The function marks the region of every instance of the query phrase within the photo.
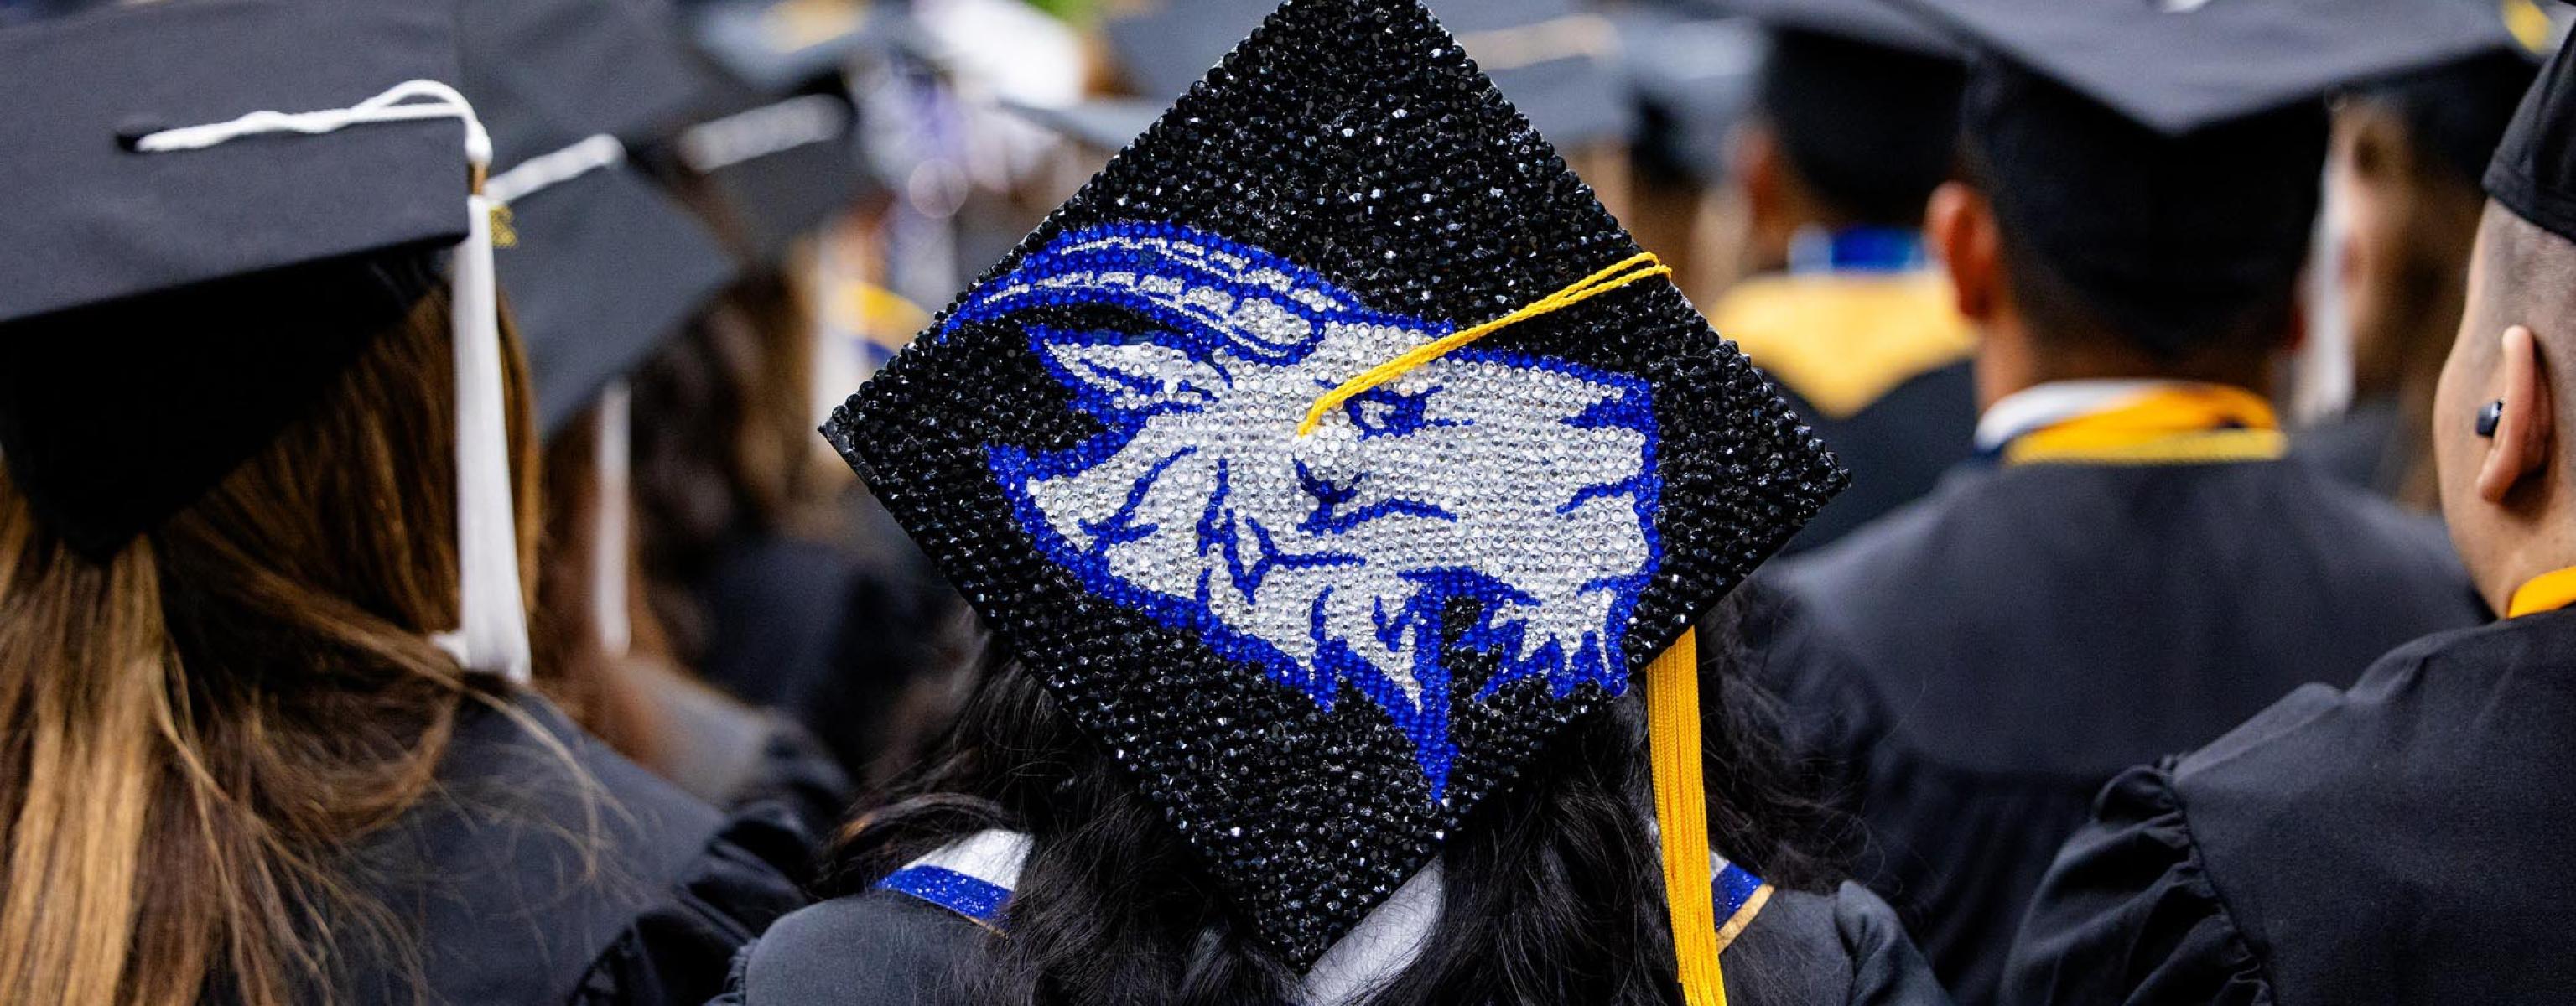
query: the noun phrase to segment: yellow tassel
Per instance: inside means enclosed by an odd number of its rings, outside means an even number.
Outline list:
[[[1666,892],[1681,985],[1688,1006],[1725,1006],[1727,1000],[1720,964],[1718,923],[1714,916],[1713,880],[1702,770],[1702,751],[1695,630],[1687,630],[1647,668],[1651,756]]]
[[[1524,321],[1557,311],[1642,280],[1672,273],[1653,253],[1641,253],[1594,273],[1553,294],[1502,317],[1427,343],[1377,366],[1327,392],[1315,401],[1297,429],[1299,437],[1311,433],[1328,413],[1358,395],[1488,335]]]

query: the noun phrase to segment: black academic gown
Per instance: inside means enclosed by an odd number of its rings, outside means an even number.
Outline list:
[[[1891,902],[1962,1003],[1992,1002],[2016,923],[2030,893],[2103,784],[2123,768],[2206,743],[2305,682],[2347,683],[2398,642],[2475,622],[2483,614],[2438,527],[2289,461],[2185,465],[2045,465],[1963,468],[1936,495],[1779,572],[1770,587],[1785,597],[1777,625],[1753,628],[1765,675],[1787,695],[1797,741],[1831,767],[1833,785],[1867,826],[1858,867]]]
[[[2104,792],[2095,820],[2069,843],[2036,899],[2008,974],[2011,1002],[2031,1004],[2260,1003],[2280,1006],[2563,1003],[2576,999],[2576,798],[2576,612],[2556,612],[2428,638],[2387,656],[2349,691],[2307,687],[2199,753],[2130,771]]]
[[[2293,456],[2346,483],[2392,497],[2404,489],[2403,483],[2416,452],[2397,442],[2402,416],[2399,402],[2389,398],[2372,398],[2354,402],[2344,413],[2296,432],[2292,450]]]
[[[709,1006],[943,1006],[964,1001],[951,993],[997,936],[962,916],[901,894],[880,890],[823,903],[782,920],[742,961],[728,995]],[[1777,892],[1721,956],[1730,1002],[1742,1006],[1942,1006],[1949,1001],[1887,906],[1864,889],[1849,883],[1834,893]]]
[[[665,775],[688,794],[728,812],[769,805],[787,810],[808,837],[827,842],[846,818],[855,795],[853,784],[829,751],[802,726],[776,711],[755,708],[664,666],[640,663],[629,670],[640,694],[652,706],[656,763]]]
[[[1977,404],[1970,359],[1975,340],[1967,323],[1956,314],[1946,282],[1920,269],[1861,268],[1750,278],[1729,291],[1709,314],[1713,325],[1764,370],[1799,416],[1832,448],[1852,474],[1850,484],[1783,549],[1783,556],[1825,546],[1893,509],[1933,491],[1948,470],[1972,454]]]
[[[721,991],[733,955],[776,919],[802,905],[802,896],[780,867],[803,856],[804,838],[780,816],[722,815],[584,736],[550,705],[525,698],[507,714],[469,701],[441,766],[434,795],[353,853],[347,878],[405,937],[399,945],[416,950],[416,965],[352,939],[338,947],[332,964],[343,972],[336,1002],[556,1006],[695,1004]],[[362,933],[356,924],[332,924],[334,933]]]

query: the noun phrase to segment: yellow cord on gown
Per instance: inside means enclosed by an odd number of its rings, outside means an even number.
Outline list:
[[[1597,272],[1531,304],[1502,317],[1429,342],[1370,369],[1317,398],[1296,431],[1300,438],[1312,432],[1329,412],[1355,397],[1481,338],[1521,322],[1549,314],[1639,281],[1672,273],[1653,253],[1641,253]]]
[[[1704,788],[1695,630],[1687,630],[1647,668],[1651,760],[1666,893],[1682,989],[1688,1006],[1725,1006],[1727,1000],[1720,963],[1719,924],[1714,915],[1713,880]]]

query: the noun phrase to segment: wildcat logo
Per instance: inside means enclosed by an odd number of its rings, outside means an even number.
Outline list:
[[[1115,225],[1061,236],[979,291],[953,314],[946,331],[1043,306],[1087,306],[1126,320],[1109,331],[1026,325],[1030,349],[1105,431],[1066,451],[1034,453],[1003,445],[989,450],[989,468],[1041,550],[1102,596],[1137,609],[1331,708],[1346,681],[1382,708],[1411,742],[1435,800],[1444,794],[1453,757],[1450,653],[1484,652],[1500,663],[1475,700],[1521,679],[1542,678],[1560,699],[1587,681],[1616,694],[1625,689],[1627,618],[1657,568],[1655,432],[1649,389],[1641,379],[1553,360],[1463,348],[1354,399],[1306,438],[1295,434],[1301,416],[1326,389],[1451,330],[1446,324],[1372,310],[1319,275],[1259,250],[1173,226]],[[1462,601],[1478,613],[1472,625],[1444,640],[1444,617]]]

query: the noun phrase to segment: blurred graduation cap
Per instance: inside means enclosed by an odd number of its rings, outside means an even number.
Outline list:
[[[487,200],[470,190],[491,160],[491,139],[458,91],[457,8],[439,0],[168,0],[158,4],[105,7],[0,31],[0,80],[11,142],[0,146],[0,193],[17,228],[43,238],[43,253],[0,256],[0,453],[42,525],[87,557],[103,560],[185,508],[304,414],[368,344],[443,285],[452,292],[461,628],[438,638],[465,666],[525,679],[528,663],[505,435],[501,346],[493,299]],[[455,247],[444,277],[435,256]]]
[[[869,45],[873,22],[869,5],[857,0],[678,0],[698,43],[723,69],[749,87],[771,94],[795,93],[816,78],[838,74]]]
[[[1640,118],[1633,152],[1640,162],[1667,175],[1713,185],[1724,177],[1733,130],[1752,104],[1767,43],[1761,27],[1746,19],[1647,9],[1615,16],[1621,40],[1621,64],[1638,105]]]
[[[1604,141],[1626,141],[1633,134],[1635,113],[1616,70],[1617,31],[1608,19],[1584,11],[1572,0],[1435,0],[1429,6],[1500,89],[1560,149],[1574,150]],[[1164,104],[1179,96],[1278,5],[1272,0],[1157,0],[1157,7],[1105,22],[1104,30],[1116,61],[1141,96]]]
[[[271,110],[346,108],[406,80],[457,80],[453,6],[404,0],[355,0],[340,4],[177,0],[147,7],[103,7],[0,31],[0,88],[9,142],[0,145],[0,190],[17,233],[40,236],[43,250],[0,256],[0,454],[41,520],[84,553],[103,558],[189,504],[301,414],[363,346],[363,336],[399,320],[439,282],[428,255],[463,240],[468,230],[465,136],[456,117],[362,124],[311,137],[252,137],[186,152],[146,153],[133,148],[143,135]]]
[[[1963,34],[1976,47],[1999,55],[2162,133],[2173,134],[2310,100],[2352,83],[2518,45],[2493,11],[2444,0],[1885,0],[1912,7]]]
[[[1009,101],[1003,103],[1004,109],[1031,123],[1096,152],[1114,153],[1125,148],[1157,120],[1166,106],[1166,102],[1140,98],[1111,97],[1087,100],[1068,106],[1052,107]]]
[[[677,0],[631,0],[673,17],[701,55],[701,99],[693,124],[672,139],[668,151],[687,172],[706,178],[719,195],[717,229],[740,254],[756,263],[782,260],[796,242],[867,194],[873,180],[857,149],[858,113],[845,75],[854,63],[889,46],[887,14],[852,0]]]
[[[628,152],[686,117],[702,99],[689,50],[667,24],[628,0],[464,0],[466,88],[495,135],[496,160],[488,193],[510,210],[512,238],[496,255],[500,280],[527,348],[543,433],[553,436],[642,360],[733,279],[733,261],[713,233],[630,162]]]
[[[1893,5],[1886,0],[1692,0],[1697,7],[1715,13],[1748,18],[1772,30],[1805,32],[1847,39],[1887,49],[1949,59],[1964,59],[1967,51],[1950,31],[1915,12]]]

